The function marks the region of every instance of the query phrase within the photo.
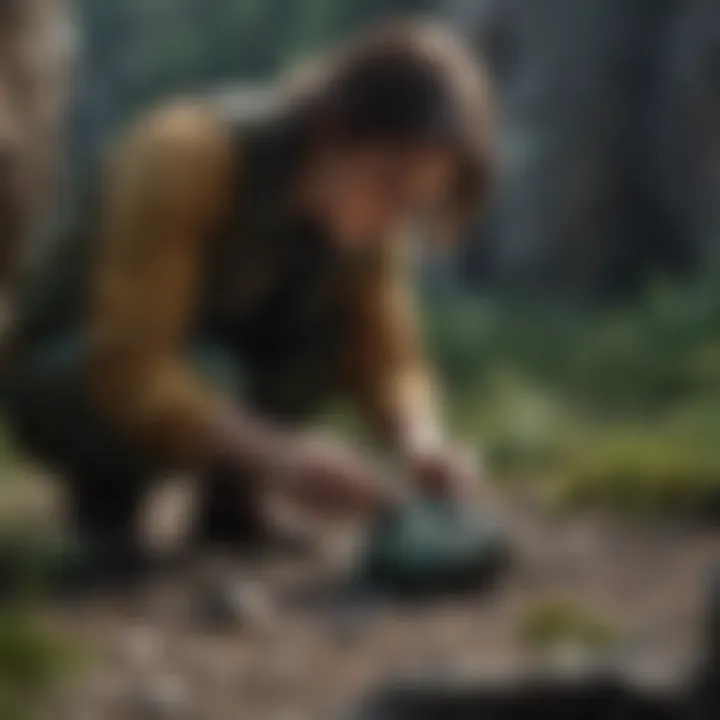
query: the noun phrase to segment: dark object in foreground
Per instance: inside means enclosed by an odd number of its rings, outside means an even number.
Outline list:
[[[715,720],[720,717],[720,568],[711,587],[705,647],[698,666],[690,674],[690,681],[678,691],[650,690],[624,678],[620,672],[603,671],[580,675],[529,675],[512,682],[501,683],[489,681],[467,682],[429,679],[423,682],[391,683],[369,700],[356,716],[354,720],[534,720],[538,718],[551,718],[555,720]]]
[[[701,720],[708,720],[720,718],[720,565],[718,565],[712,577],[709,595],[708,620],[706,626],[706,646],[694,681],[693,692],[693,713],[692,717]]]
[[[504,534],[487,519],[477,514],[474,509],[449,500],[430,499],[424,498],[382,518],[373,529],[362,561],[361,572],[364,583],[380,591],[409,598],[439,595],[484,587],[493,581],[507,565],[509,556],[509,543]]]
[[[490,683],[466,684],[429,682],[402,684],[386,689],[358,715],[357,720],[529,720],[537,718],[550,718],[557,720],[677,720],[694,717],[683,713],[683,706],[679,698],[669,698],[660,694],[644,693],[614,677],[600,675],[583,678],[560,678],[532,677],[507,685]]]

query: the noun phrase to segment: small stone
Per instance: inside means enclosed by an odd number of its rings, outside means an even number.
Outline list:
[[[160,654],[160,643],[149,628],[139,627],[124,633],[120,641],[120,659],[131,668],[137,670],[144,670],[150,668],[155,662]]]
[[[206,621],[212,626],[217,628],[240,627],[254,630],[267,631],[273,628],[275,624],[275,614],[272,602],[261,583],[246,580],[236,581],[217,582],[207,590],[202,598],[202,613]]]
[[[302,720],[302,715],[297,711],[293,709],[279,711],[273,715],[272,720]]]
[[[373,609],[369,604],[363,605],[358,603],[335,610],[330,619],[330,634],[334,642],[343,647],[354,648],[358,646],[366,635],[372,623],[373,617]]]
[[[140,698],[138,704],[138,720],[188,720],[194,716],[190,710],[190,700],[186,689],[182,681],[176,677],[168,677],[159,681],[146,691]]]
[[[265,700],[269,698],[294,698],[307,680],[310,663],[306,653],[299,649],[289,646],[274,652],[263,653],[257,656],[242,678],[243,691],[246,697],[261,698]]]

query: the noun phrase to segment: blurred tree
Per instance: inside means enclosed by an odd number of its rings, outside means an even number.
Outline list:
[[[78,86],[73,155],[82,174],[110,135],[138,110],[168,95],[246,80],[266,79],[354,29],[390,16],[441,9],[488,50],[501,97],[505,178],[489,228],[463,259],[463,270],[474,286],[490,278],[502,286],[579,295],[616,293],[635,288],[653,268],[685,269],[714,256],[720,223],[716,201],[720,171],[720,109],[718,3],[712,0],[358,0],[75,0],[84,24],[85,50]]]
[[[55,184],[61,130],[69,82],[69,71],[74,49],[74,38],[67,5],[63,0],[6,0],[0,4],[0,284],[10,281],[19,270],[40,231],[38,219],[44,218]]]
[[[711,0],[447,0],[448,11],[476,34],[477,42],[488,49],[497,78],[503,110],[505,178],[489,237],[475,244],[465,264],[474,283],[485,276],[499,281],[502,286],[573,295],[617,294],[636,289],[654,270],[681,272],[715,259],[720,222],[716,199],[720,190],[720,84],[718,74],[720,51],[720,5]]]
[[[198,90],[238,80],[264,79],[331,42],[352,29],[388,16],[431,9],[437,3],[431,0],[152,0],[76,0],[83,22],[86,41],[78,107],[76,113],[75,156],[83,170],[107,137],[139,109],[167,95]]]

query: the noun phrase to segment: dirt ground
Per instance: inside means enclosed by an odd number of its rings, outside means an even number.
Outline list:
[[[92,666],[59,700],[52,717],[70,720],[128,720],[187,718],[201,720],[317,720],[345,718],[355,702],[384,679],[415,675],[506,676],[549,661],[528,649],[519,632],[529,608],[551,598],[574,602],[613,622],[621,631],[622,642],[608,657],[592,656],[569,647],[552,662],[619,662],[646,683],[675,683],[698,652],[703,589],[709,568],[720,556],[720,531],[679,523],[630,522],[590,516],[552,517],[518,497],[503,500],[500,509],[515,538],[516,552],[512,568],[493,591],[414,607],[350,596],[343,591],[357,538],[354,530],[333,528],[322,533],[320,552],[308,559],[275,558],[258,564],[211,557],[197,558],[180,572],[160,577],[131,593],[97,596],[79,603],[52,607],[51,618],[91,652]],[[237,592],[218,596],[216,578]],[[218,597],[242,599],[219,604]],[[151,524],[162,526],[162,513]],[[227,613],[228,606],[242,612]]]

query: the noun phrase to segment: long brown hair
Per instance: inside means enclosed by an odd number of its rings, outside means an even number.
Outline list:
[[[290,94],[312,123],[323,122],[349,143],[376,140],[404,143],[438,141],[453,147],[461,161],[461,173],[442,219],[446,231],[455,234],[474,220],[487,201],[496,169],[494,103],[483,59],[459,35],[448,28],[431,21],[397,21],[366,31],[321,59],[308,64],[289,78]]]

